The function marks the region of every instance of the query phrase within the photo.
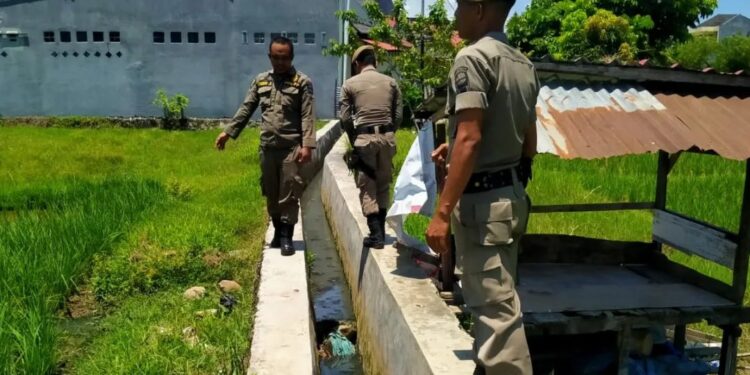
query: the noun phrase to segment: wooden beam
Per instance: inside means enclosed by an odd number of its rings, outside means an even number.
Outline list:
[[[654,202],[623,202],[621,203],[606,203],[584,204],[554,205],[533,205],[531,211],[533,213],[548,213],[571,212],[585,212],[608,211],[641,210],[646,210],[654,208]]]
[[[590,238],[577,236],[550,234],[526,234],[521,239],[521,246],[523,250],[519,256],[519,263],[577,263],[610,265],[633,264],[646,264],[651,258],[652,250],[651,243],[618,241]]]
[[[706,226],[694,220],[675,215],[664,210],[654,210],[653,223],[653,239],[660,243],[666,244],[692,255],[697,255],[703,258],[732,269],[734,265],[737,243],[730,238],[727,231],[719,230]]]
[[[534,64],[543,82],[547,76],[562,73],[578,75],[586,77],[595,76],[640,82],[644,81],[709,85],[742,88],[750,88],[750,77],[718,74],[709,74],[695,71],[675,70],[667,68],[649,68],[608,65],[581,65],[569,63],[547,62],[535,62]]]
[[[702,274],[690,268],[674,262],[669,259],[662,253],[653,253],[652,264],[664,271],[678,278],[729,300],[733,302],[734,290],[731,286],[710,277]]]
[[[742,306],[747,284],[748,266],[748,258],[750,255],[750,159],[746,161],[746,171],[740,222],[738,245],[734,261],[733,283],[732,284],[735,292],[734,301]]]

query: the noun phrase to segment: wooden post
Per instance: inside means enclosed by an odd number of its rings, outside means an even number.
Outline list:
[[[629,373],[628,359],[629,357],[632,334],[631,327],[628,325],[624,325],[618,333],[618,350],[617,367],[618,365],[617,375],[628,375]]]
[[[654,209],[663,210],[666,208],[668,177],[670,166],[670,161],[669,154],[664,151],[659,151],[658,156],[657,176]],[[653,242],[655,249],[661,253],[662,245],[655,241]]]
[[[455,242],[453,236],[451,235],[449,243],[451,248],[447,254],[440,254],[441,266],[441,290],[444,292],[452,292],[455,280],[454,269],[455,265],[454,261],[455,251]],[[435,122],[433,126],[435,142],[435,149],[446,142],[446,130],[445,123],[441,122]],[[441,192],[443,187],[444,177],[443,171],[436,167],[436,173],[438,192]]]
[[[748,258],[750,254],[750,159],[746,161],[746,168],[744,189],[741,208],[741,214],[738,238],[738,244],[735,256],[733,275],[733,281],[732,285],[734,290],[735,303],[742,306],[747,284],[748,264]]]
[[[738,341],[741,334],[741,329],[736,325],[732,326],[727,326],[723,327],[722,345],[721,349],[719,375],[733,375],[736,373],[738,348]]]
[[[674,336],[673,341],[675,348],[682,352],[684,351],[686,344],[686,324],[679,324],[675,326],[674,332]]]

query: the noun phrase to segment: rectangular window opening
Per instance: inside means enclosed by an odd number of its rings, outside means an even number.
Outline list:
[[[43,31],[44,42],[50,43],[55,42],[55,33],[52,31],[45,31],[44,33]]]
[[[182,43],[182,36],[181,32],[171,32],[170,35],[170,42],[173,43]]]
[[[60,41],[64,43],[70,43],[71,41],[71,32],[67,31],[61,31],[60,34]]]
[[[255,34],[254,32],[254,43],[259,44],[264,44],[265,42],[265,33],[260,33],[256,32]]]
[[[204,42],[210,44],[216,43],[216,33],[214,32],[205,32],[204,35]]]
[[[104,42],[104,32],[102,31],[94,31],[92,34],[92,38],[93,42],[95,42],[99,43]]]
[[[195,32],[188,32],[187,35],[187,39],[188,43],[198,43],[199,41],[199,33]]]
[[[77,31],[76,34],[76,41],[79,42],[88,42],[88,33],[85,31]]]
[[[153,32],[153,42],[156,43],[160,43],[160,44],[165,42],[165,34],[164,32],[156,31],[158,32]]]
[[[121,36],[119,31],[110,31],[109,34],[109,41],[112,42],[117,43],[121,42]]]
[[[304,37],[305,44],[315,44],[315,37],[316,37],[315,33],[306,33],[305,32]]]

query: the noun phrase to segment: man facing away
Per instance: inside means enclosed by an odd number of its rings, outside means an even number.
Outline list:
[[[392,180],[392,159],[396,152],[395,131],[402,119],[402,102],[400,89],[394,79],[376,71],[377,62],[374,49],[370,46],[363,46],[356,50],[352,57],[354,75],[343,84],[340,102],[340,118],[343,126],[349,133],[354,135],[353,151],[370,172],[358,171],[356,184],[360,191],[360,200],[363,213],[367,219],[370,234],[363,240],[363,246],[382,250],[385,242],[385,219],[390,200],[390,184]]]
[[[292,65],[294,55],[293,44],[287,37],[276,37],[271,42],[269,49],[269,57],[273,70],[259,74],[253,81],[243,102],[226,128],[216,139],[215,145],[218,150],[223,150],[229,137],[236,139],[247,124],[255,110],[260,106],[262,114],[261,119],[260,160],[261,166],[261,190],[266,199],[268,213],[272,220],[275,230],[271,247],[280,247],[282,256],[294,255],[295,250],[292,242],[294,227],[298,220],[299,202],[304,186],[303,180],[299,174],[299,165],[307,163],[311,160],[312,150],[316,147],[313,86],[311,80]]]
[[[522,53],[508,46],[503,27],[514,0],[459,0],[455,14],[459,36],[471,43],[458,53],[451,70],[447,109],[449,120],[450,146],[437,149],[432,157],[440,164],[449,159],[447,176],[437,209],[426,232],[427,242],[436,251],[442,253],[449,251],[449,223],[454,232],[456,247],[456,265],[461,274],[464,300],[474,315],[474,348],[478,374],[506,375],[532,374],[532,366],[522,320],[520,303],[515,286],[519,241],[526,228],[530,206],[524,187],[522,163],[528,166],[536,151],[536,103],[539,85],[533,65]]]

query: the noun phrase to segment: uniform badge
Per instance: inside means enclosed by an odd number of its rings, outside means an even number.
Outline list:
[[[463,66],[456,69],[454,73],[454,79],[453,77],[455,88],[457,93],[463,93],[469,91],[469,86],[468,67]]]

